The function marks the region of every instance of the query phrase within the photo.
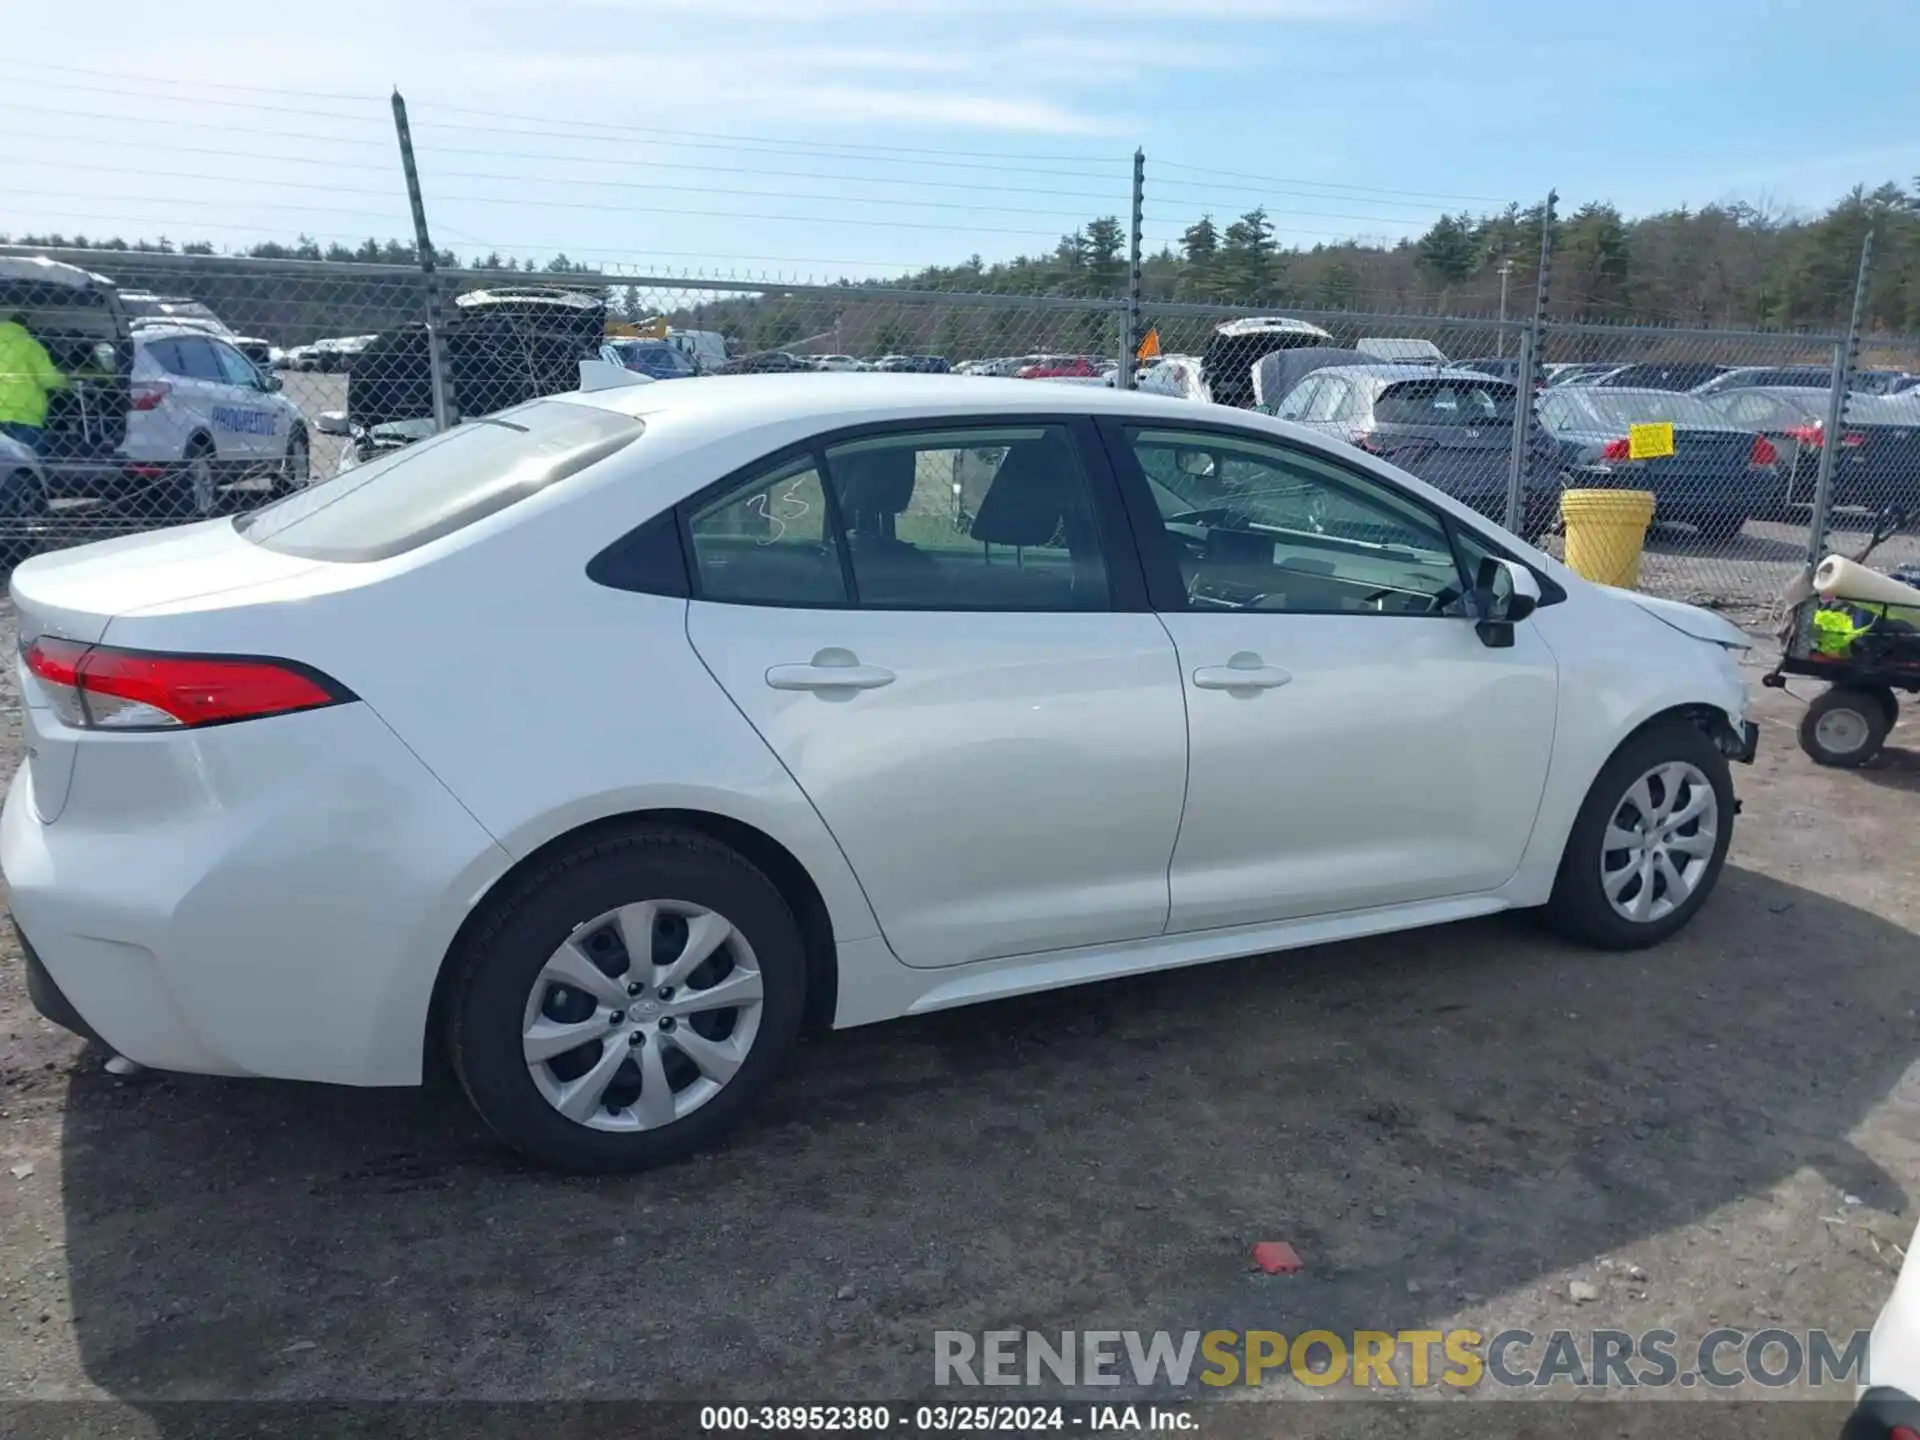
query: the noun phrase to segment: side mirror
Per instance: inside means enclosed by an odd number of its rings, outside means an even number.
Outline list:
[[[1508,648],[1514,644],[1513,625],[1531,615],[1541,600],[1541,590],[1532,571],[1515,562],[1490,556],[1482,559],[1472,595],[1476,630],[1484,644],[1491,648]]]
[[[315,428],[321,433],[334,436],[346,437],[352,435],[352,428],[345,412],[336,410],[321,411],[315,418]]]
[[[284,383],[280,375],[269,373],[261,372],[261,388],[268,393],[278,393],[284,389]]]

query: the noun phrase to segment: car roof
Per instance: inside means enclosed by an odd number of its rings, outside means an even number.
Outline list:
[[[229,337],[192,324],[175,322],[165,322],[134,325],[131,330],[132,337],[136,344],[158,340],[182,338],[194,338],[219,341],[229,341]]]
[[[1311,372],[1316,375],[1339,373],[1376,379],[1387,382],[1424,379],[1469,381],[1483,384],[1490,380],[1500,383],[1508,383],[1501,377],[1489,375],[1483,372],[1458,366],[1401,362],[1376,362],[1322,367]]]
[[[1001,415],[1099,413],[1185,421],[1208,418],[1261,428],[1264,419],[1249,411],[1223,409],[1218,415],[1202,417],[1191,403],[1170,397],[1104,387],[1075,387],[987,376],[806,373],[712,376],[686,386],[633,386],[554,397],[645,417],[750,417],[754,423],[817,422],[821,427],[958,415]]]
[[[0,279],[36,281],[78,290],[101,286],[118,289],[109,278],[42,256],[0,256]]]

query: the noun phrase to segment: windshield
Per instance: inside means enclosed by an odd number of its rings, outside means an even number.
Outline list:
[[[1551,429],[1574,431],[1587,430],[1622,431],[1631,424],[1669,422],[1685,428],[1727,429],[1729,421],[1703,400],[1676,392],[1648,392],[1616,391],[1583,387],[1549,392],[1540,399],[1540,412]]]
[[[1460,380],[1418,380],[1393,384],[1378,396],[1373,406],[1376,423],[1466,427],[1513,422],[1515,389],[1492,381],[1482,383]]]
[[[236,529],[248,539],[275,551],[321,560],[361,563],[391,557],[452,533],[533,494],[626,447],[644,431],[639,419],[594,407],[554,400],[536,400],[453,428],[390,453],[235,520]]]

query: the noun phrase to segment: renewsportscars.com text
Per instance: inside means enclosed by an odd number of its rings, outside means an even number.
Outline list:
[[[1397,1388],[1549,1387],[1606,1388],[1847,1386],[1870,1383],[1868,1332],[1790,1331],[1773,1327],[1753,1332],[1726,1327],[1687,1341],[1671,1330],[1503,1331],[1489,1335],[1471,1329],[1346,1332],[1312,1329],[1289,1335],[1274,1331],[939,1331],[934,1336],[934,1383],[941,1386],[1131,1385],[1138,1387],[1255,1386],[1290,1377],[1314,1387]]]

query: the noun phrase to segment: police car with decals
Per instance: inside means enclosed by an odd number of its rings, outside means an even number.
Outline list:
[[[282,494],[307,484],[311,475],[311,443],[304,415],[282,392],[280,378],[259,367],[230,342],[199,327],[148,323],[135,328],[131,400],[124,453],[128,461],[151,467],[172,479],[169,509],[200,515],[214,514],[238,490]]]

